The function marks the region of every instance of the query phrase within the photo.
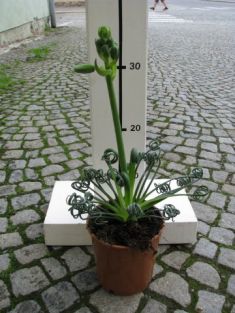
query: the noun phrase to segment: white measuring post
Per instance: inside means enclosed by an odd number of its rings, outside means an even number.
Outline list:
[[[120,117],[123,131],[124,143],[126,151],[127,160],[128,162],[130,152],[133,147],[141,152],[145,151],[146,116],[147,86],[147,7],[146,1],[140,0],[87,0],[87,19],[88,41],[88,48],[89,62],[93,63],[95,59],[99,60],[96,50],[95,43],[95,39],[98,37],[97,32],[98,28],[103,25],[110,27],[114,38],[120,47],[119,69],[115,84]],[[97,169],[101,168],[105,169],[105,163],[101,160],[104,150],[108,148],[112,148],[116,149],[115,137],[106,84],[105,79],[94,72],[90,77],[91,113],[92,118],[91,125],[92,132],[93,162],[93,167]]]
[[[97,56],[94,42],[97,37],[97,31],[100,26],[105,25],[110,27],[114,37],[121,47],[121,53],[119,74],[115,82],[120,110],[124,141],[127,158],[133,146],[143,153],[145,149],[146,112],[147,58],[147,3],[143,0],[87,0],[87,20],[89,59],[92,64]],[[56,181],[44,223],[45,244],[50,245],[91,245],[91,239],[87,230],[85,221],[79,218],[75,220],[69,212],[69,206],[65,199],[75,191],[71,188],[72,181]],[[101,160],[104,150],[108,148],[116,149],[115,136],[105,79],[95,73],[90,75],[91,95],[93,150],[93,165],[94,169],[105,168],[105,164]],[[176,196],[160,203],[158,208],[162,209],[165,203],[173,204],[182,213],[176,217],[174,223],[170,220],[166,222],[161,242],[165,244],[194,243],[196,239],[197,229],[197,220],[192,207],[187,197],[180,197]],[[152,183],[162,182],[157,180]]]

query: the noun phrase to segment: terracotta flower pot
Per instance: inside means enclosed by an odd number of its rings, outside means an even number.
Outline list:
[[[97,275],[100,282],[104,289],[118,295],[131,295],[143,291],[148,285],[152,278],[153,268],[155,262],[155,258],[162,230],[162,228],[158,235],[152,238],[152,249],[150,249],[143,251],[124,246],[116,245],[111,245],[99,239],[93,234],[91,234],[94,246],[96,259]]]

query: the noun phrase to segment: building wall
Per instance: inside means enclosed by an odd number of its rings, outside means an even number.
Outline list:
[[[55,0],[55,5],[58,6],[84,6],[85,4],[85,0]]]
[[[48,19],[49,13],[48,0],[0,0],[0,45],[8,44],[16,40],[21,40],[35,34],[41,33],[44,28],[46,23]]]

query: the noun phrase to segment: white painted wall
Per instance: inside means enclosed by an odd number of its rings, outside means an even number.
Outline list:
[[[28,23],[36,19],[41,19],[45,17],[49,16],[48,0],[0,0],[0,32],[2,32],[10,29],[15,28]]]

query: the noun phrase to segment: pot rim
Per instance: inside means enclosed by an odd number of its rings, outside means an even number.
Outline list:
[[[91,236],[91,237],[100,242],[104,245],[111,248],[111,247],[114,248],[121,250],[122,250],[135,249],[133,248],[132,247],[121,245],[111,244],[103,240],[98,238],[95,234],[91,232],[87,224],[87,227],[86,225],[88,231]],[[165,226],[165,224],[164,222],[161,228],[158,233],[151,238],[151,241],[152,243],[154,239],[161,236],[163,230]],[[150,248],[143,250],[136,249],[134,250],[137,250],[144,253],[145,252],[151,250],[151,248]]]

